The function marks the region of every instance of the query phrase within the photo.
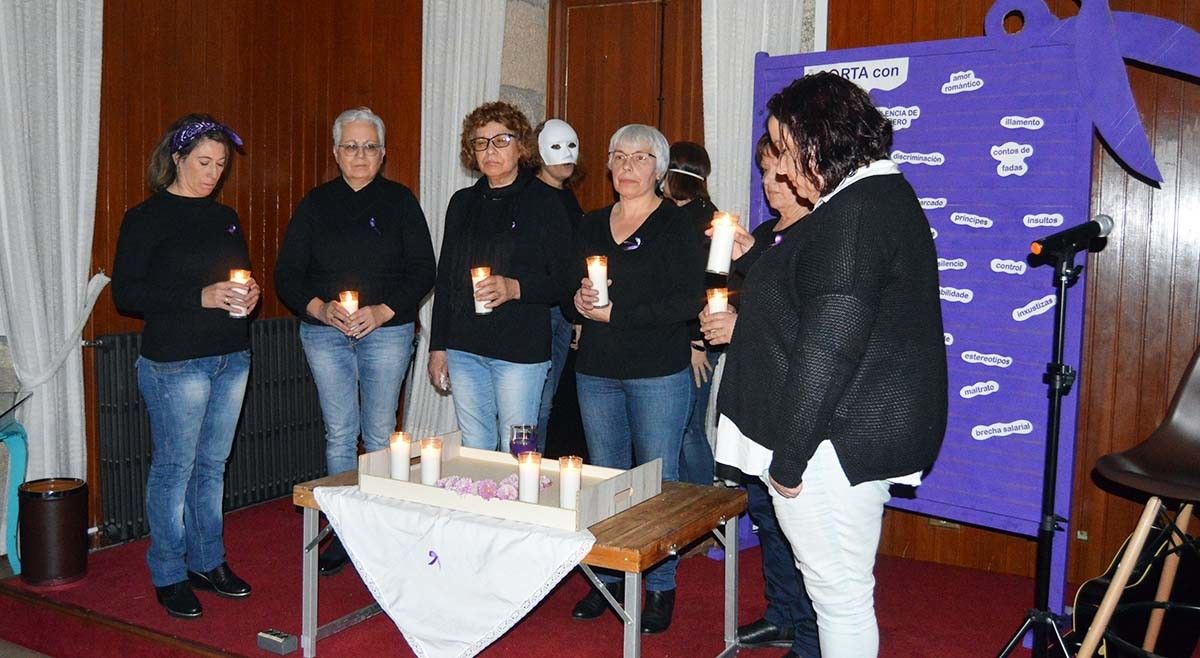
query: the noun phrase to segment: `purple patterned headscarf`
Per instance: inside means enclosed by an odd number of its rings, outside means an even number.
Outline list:
[[[171,153],[177,153],[201,136],[209,132],[216,130],[223,132],[239,150],[243,145],[243,139],[230,128],[222,124],[212,121],[197,121],[185,125],[177,130],[172,137],[171,144]]]

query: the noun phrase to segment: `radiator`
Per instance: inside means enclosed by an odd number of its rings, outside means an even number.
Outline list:
[[[224,506],[228,511],[290,494],[293,484],[323,476],[325,469],[323,424],[315,387],[299,341],[298,319],[276,318],[251,322],[252,362],[245,399],[225,477]],[[108,542],[121,542],[149,534],[145,513],[145,485],[151,458],[150,424],[137,385],[135,365],[139,349],[139,334],[123,334],[98,337],[95,363],[98,404],[97,427],[99,448],[101,513],[100,531]]]

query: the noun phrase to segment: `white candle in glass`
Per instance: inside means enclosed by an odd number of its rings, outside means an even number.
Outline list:
[[[728,290],[725,288],[713,288],[707,290],[708,312],[711,314],[728,312]]]
[[[389,447],[390,467],[391,478],[396,480],[409,481],[410,477],[411,445],[411,436],[405,431],[396,431],[391,434]]]
[[[606,256],[599,255],[587,257],[586,262],[588,275],[592,288],[596,289],[598,293],[598,299],[593,306],[595,308],[601,308],[609,305],[608,286],[607,281],[608,277],[607,262]]]
[[[243,269],[231,269],[229,280],[234,283],[243,284],[248,284],[251,277],[251,271]],[[246,309],[239,307],[234,307],[238,309],[229,312],[229,316],[235,318],[243,318],[247,316]],[[248,287],[241,287],[233,289],[238,295],[246,295],[248,291]]]
[[[577,456],[559,457],[560,479],[559,483],[560,503],[560,508],[574,510],[577,505],[577,496],[581,486],[581,478],[582,458]]]
[[[521,453],[518,457],[518,501],[537,504],[540,490],[540,469],[541,453],[530,451]]]
[[[738,222],[737,216],[729,213],[716,213],[712,225],[713,230],[706,271],[711,273],[724,274],[729,273],[735,234],[735,227]]]
[[[491,276],[491,272],[490,267],[475,267],[470,269],[470,273],[472,284],[472,294],[474,294],[474,286]],[[476,314],[488,314],[492,312],[492,309],[486,307],[485,301],[474,300],[474,309]]]
[[[425,438],[420,440],[420,461],[421,483],[425,485],[435,485],[440,478],[440,470],[442,447],[441,438]]]
[[[359,295],[357,291],[346,290],[339,293],[339,302],[346,311],[351,314],[355,313],[359,307]]]

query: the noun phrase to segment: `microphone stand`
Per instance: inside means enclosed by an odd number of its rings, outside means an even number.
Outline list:
[[[1079,246],[1071,245],[1054,252],[1046,252],[1041,255],[1055,263],[1056,304],[1052,359],[1043,378],[1048,387],[1049,407],[1044,462],[1041,518],[1037,538],[1034,608],[1030,609],[1021,625],[997,657],[1002,658],[1009,656],[1026,632],[1032,627],[1034,638],[1032,648],[1032,658],[1047,658],[1051,648],[1047,641],[1052,635],[1063,658],[1072,658],[1059,628],[1059,617],[1049,609],[1049,593],[1054,532],[1063,530],[1060,523],[1067,520],[1054,512],[1062,398],[1069,394],[1076,377],[1075,369],[1063,362],[1067,290],[1076,283],[1084,266],[1075,266],[1075,257]]]

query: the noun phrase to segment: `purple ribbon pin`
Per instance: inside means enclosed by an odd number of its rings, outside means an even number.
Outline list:
[[[437,554],[434,550],[429,550],[428,554],[431,559],[428,564],[429,566],[436,565],[440,568],[440,563],[439,558]]]

